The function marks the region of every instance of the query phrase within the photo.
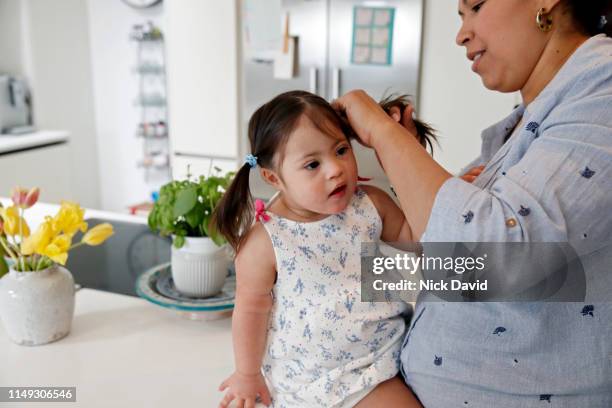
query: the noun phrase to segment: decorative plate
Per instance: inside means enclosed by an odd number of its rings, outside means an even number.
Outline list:
[[[196,298],[185,295],[177,291],[172,280],[170,263],[164,263],[148,270],[139,276],[136,282],[136,291],[139,296],[157,305],[167,308],[175,310],[192,319],[198,319],[202,318],[204,314],[209,315],[213,312],[223,312],[230,311],[234,308],[235,290],[236,285],[235,276],[228,276],[227,280],[220,293],[214,296],[203,298]],[[214,316],[206,316],[209,318]]]

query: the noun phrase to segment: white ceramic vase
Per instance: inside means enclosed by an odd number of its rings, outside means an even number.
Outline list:
[[[36,271],[20,272],[10,268],[8,273],[0,279],[0,316],[10,339],[17,344],[29,346],[40,345],[56,341],[66,336],[70,331],[74,313],[75,295],[75,288],[73,276],[68,270],[58,265],[54,265],[44,270]]]
[[[171,268],[174,285],[178,291],[188,296],[201,298],[216,295],[221,291],[227,277],[230,259],[225,248],[217,246],[209,237],[186,237],[184,246],[178,249],[172,246],[171,259]]]

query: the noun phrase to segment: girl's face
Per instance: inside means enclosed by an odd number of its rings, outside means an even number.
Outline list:
[[[302,115],[295,129],[288,139],[278,173],[272,178],[264,176],[272,184],[283,193],[284,202],[291,211],[307,218],[316,217],[322,214],[330,215],[341,212],[348,206],[357,184],[357,164],[350,143],[341,131],[330,124],[326,124],[329,129],[334,131],[323,133],[306,115]]]
[[[459,0],[459,14],[462,20],[462,25],[456,37],[457,45],[466,47],[467,58],[473,61],[472,70],[480,76],[485,86],[489,89],[504,92],[513,92],[523,88],[532,74],[545,48],[549,37],[542,33],[536,25],[535,18],[539,8],[548,6],[556,1],[536,0]]]

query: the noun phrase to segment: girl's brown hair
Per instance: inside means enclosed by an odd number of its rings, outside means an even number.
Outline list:
[[[251,154],[257,158],[257,165],[269,169],[279,168],[282,158],[282,152],[290,135],[294,130],[302,115],[306,115],[316,127],[325,133],[330,133],[330,124],[335,130],[339,129],[349,139],[357,138],[347,120],[339,115],[326,100],[321,97],[305,91],[291,91],[279,95],[259,108],[249,120],[248,132]],[[251,167],[246,161],[239,170],[215,210],[213,216],[212,227],[226,238],[234,249],[238,250],[244,236],[254,219],[254,207],[249,185],[249,176]],[[419,142],[424,146],[432,146],[432,141],[436,139],[432,128],[422,122],[415,120]],[[409,102],[406,96],[394,98],[385,98],[380,105],[388,112],[393,107],[398,107],[402,113]]]

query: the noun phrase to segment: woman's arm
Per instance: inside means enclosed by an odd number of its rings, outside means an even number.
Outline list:
[[[452,176],[431,158],[427,152],[409,132],[392,118],[387,115],[374,100],[363,91],[351,91],[334,102],[335,108],[345,112],[353,128],[364,144],[374,148],[388,177],[393,185],[408,223],[411,227],[414,239],[418,241],[426,228],[436,195],[442,184]]]
[[[238,399],[239,407],[242,399],[249,406],[255,402],[255,398],[259,395],[266,406],[271,403],[270,396],[261,372],[261,366],[266,344],[266,337],[269,315],[272,305],[271,291],[274,284],[275,274],[274,252],[269,238],[262,224],[256,224],[245,239],[235,259],[237,283],[236,296],[236,302],[232,318],[232,331],[235,359],[235,373],[222,383],[220,390],[229,389],[221,404],[223,408],[234,399]]]
[[[524,144],[525,155],[510,164],[483,189],[436,169],[430,158],[421,157],[412,137],[401,137],[403,129],[383,114],[378,113],[376,104],[364,93],[346,94],[340,106],[346,107],[352,126],[365,141],[377,149],[415,235],[420,237],[427,226],[427,241],[454,242],[565,242],[579,238],[581,245],[592,244],[597,249],[596,243],[608,242],[612,219],[604,209],[612,208],[612,195],[608,194],[612,177],[612,150],[610,146],[611,125],[608,105],[612,107],[612,97],[606,93],[588,98],[574,98],[558,105],[540,124],[534,137],[534,130],[524,126],[515,137]],[[425,176],[406,173],[415,169],[425,172],[428,168],[434,170]],[[434,184],[430,188],[421,185],[428,180]],[[420,220],[420,224],[414,224],[413,219]],[[425,214],[418,213],[419,207]],[[567,225],[574,225],[571,231]]]

